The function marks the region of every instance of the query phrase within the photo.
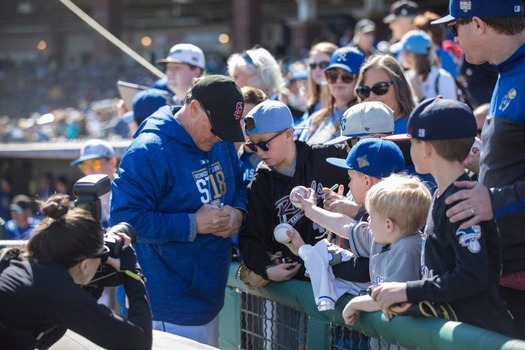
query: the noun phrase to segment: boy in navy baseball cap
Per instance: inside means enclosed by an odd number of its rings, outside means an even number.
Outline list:
[[[390,308],[393,304],[406,302],[417,303],[424,301],[435,303],[448,303],[453,310],[458,321],[469,323],[510,336],[515,336],[515,330],[509,313],[498,292],[501,267],[501,245],[498,230],[494,220],[484,221],[464,229],[460,227],[464,220],[452,224],[446,216],[446,210],[450,207],[445,202],[447,198],[462,189],[455,186],[455,181],[469,181],[463,163],[469,152],[477,132],[474,115],[468,106],[456,100],[443,99],[438,97],[426,100],[416,107],[410,116],[407,129],[411,137],[411,154],[417,173],[431,173],[438,185],[427,220],[424,234],[425,240],[421,269],[424,279],[400,284],[387,283],[381,284],[372,292],[372,297],[379,302],[387,318],[393,317]],[[476,208],[472,206],[471,211],[475,212]]]

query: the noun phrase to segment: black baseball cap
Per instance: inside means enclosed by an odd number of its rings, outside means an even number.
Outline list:
[[[241,142],[245,141],[240,122],[243,113],[244,105],[244,101],[242,93],[240,89],[232,79],[222,75],[208,75],[195,83],[191,89],[191,98],[198,100],[209,113],[214,131],[222,140],[232,142]]]
[[[465,104],[456,100],[444,99],[441,97],[435,97],[423,101],[414,109],[410,115],[407,128],[408,133],[413,139],[428,140],[448,140],[475,137],[477,133],[477,127],[475,118],[471,109]]]
[[[403,0],[401,1],[397,1],[392,4],[390,8],[390,14],[383,18],[383,23],[390,23],[394,21],[398,16],[406,17],[413,16],[419,14],[419,7],[417,3],[410,1]]]

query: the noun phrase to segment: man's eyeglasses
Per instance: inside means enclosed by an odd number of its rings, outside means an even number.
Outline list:
[[[86,160],[79,164],[78,167],[84,173],[89,171],[100,172],[102,169],[102,159],[89,159],[91,160]]]
[[[259,148],[263,151],[265,152],[269,151],[269,146],[268,144],[274,139],[284,133],[287,129],[284,129],[269,139],[265,141],[261,141],[255,144],[248,141],[245,145],[253,152],[257,152],[257,148]]]
[[[340,77],[343,82],[343,83],[348,84],[352,83],[355,79],[357,75],[350,73],[346,72],[341,74],[339,74],[335,71],[329,70],[325,72],[326,81],[327,80],[329,84],[334,84],[336,83],[338,78]]]
[[[200,101],[196,99],[196,100],[205,113],[210,123],[211,127],[210,131],[213,135],[218,136],[218,135],[215,130],[213,126],[213,124],[210,111],[204,107],[204,106],[201,101]]]
[[[470,23],[472,20],[472,18],[467,18],[463,19],[458,19],[455,21],[448,24],[448,28],[454,37],[457,37],[458,35],[458,29],[459,25],[462,25]]]
[[[371,92],[379,96],[384,95],[389,92],[390,86],[394,83],[391,81],[387,81],[389,82],[379,82],[375,84],[371,87],[367,86],[358,86],[356,89],[357,94],[363,99],[365,99],[369,97]]]
[[[318,66],[320,69],[324,69],[328,67],[329,65],[329,61],[323,61],[319,62],[311,62],[309,65],[310,69],[313,70],[317,68]]]
[[[105,263],[107,261],[110,254],[110,248],[104,245],[103,250],[101,253],[93,256],[90,258],[93,259],[99,258],[101,259],[101,263]]]

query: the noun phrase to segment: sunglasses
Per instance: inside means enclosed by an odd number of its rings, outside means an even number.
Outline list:
[[[341,74],[339,74],[335,71],[330,71],[330,70],[325,72],[325,76],[327,81],[331,84],[335,84],[340,76],[343,83],[348,84],[352,83],[355,79],[357,75],[350,73],[346,72]]]
[[[110,255],[110,248],[104,245],[103,250],[101,253],[93,256],[90,258],[93,259],[99,258],[101,259],[101,263],[105,263]]]
[[[93,159],[91,160],[86,160],[79,164],[78,167],[82,172],[87,172],[90,170],[97,172],[101,171],[102,169],[102,159]]]
[[[357,94],[363,99],[365,99],[369,97],[371,92],[375,94],[380,96],[384,95],[389,92],[390,86],[394,83],[391,81],[387,82],[379,82],[375,84],[371,87],[365,86],[358,86],[356,89]]]
[[[269,139],[265,141],[261,141],[255,144],[250,142],[246,142],[246,146],[253,152],[257,152],[257,148],[259,148],[263,151],[265,152],[269,151],[269,146],[268,144],[274,139],[284,133],[287,129],[284,129]]]
[[[211,127],[210,131],[213,135],[218,136],[218,135],[215,130],[213,126],[213,124],[210,111],[204,107],[203,103],[200,101],[196,99],[196,100],[205,113],[210,123]]]
[[[470,18],[466,19],[459,19],[455,21],[448,24],[447,26],[450,31],[454,37],[457,37],[458,35],[458,27],[461,25],[467,24],[471,22],[473,20]]]
[[[329,66],[329,62],[327,61],[322,61],[320,62],[311,62],[309,65],[310,69],[314,70],[315,69],[318,67],[321,69],[324,69],[328,67]]]

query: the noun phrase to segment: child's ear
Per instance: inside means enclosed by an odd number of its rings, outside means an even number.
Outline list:
[[[434,149],[431,143],[426,141],[422,141],[423,143],[423,149],[425,158],[429,157],[434,150]]]
[[[386,228],[389,233],[394,231],[395,227],[395,223],[392,219],[388,218],[386,220]]]

